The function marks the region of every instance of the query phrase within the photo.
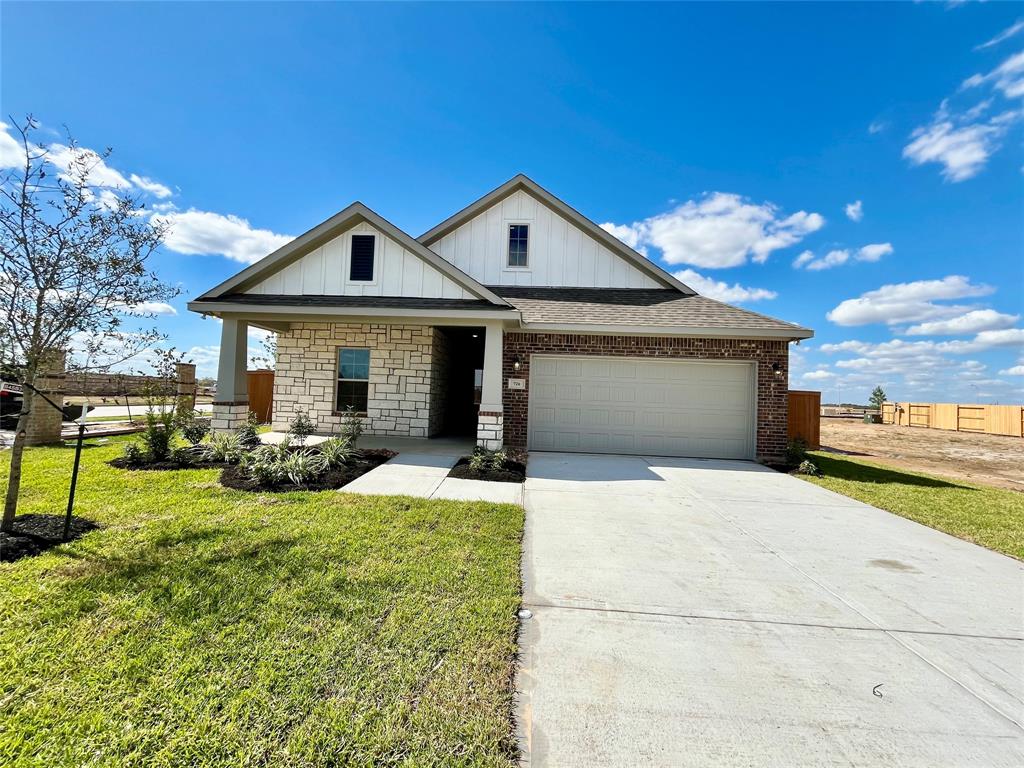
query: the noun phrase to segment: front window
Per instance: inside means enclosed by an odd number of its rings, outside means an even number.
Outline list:
[[[336,405],[336,410],[342,412],[350,410],[361,413],[365,413],[367,409],[369,369],[370,365],[370,349],[339,349]]]
[[[529,226],[526,224],[510,224],[509,229],[508,256],[508,267],[528,267],[528,236]]]

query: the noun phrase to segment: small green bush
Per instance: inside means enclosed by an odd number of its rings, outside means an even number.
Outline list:
[[[264,446],[246,455],[243,459],[242,464],[248,477],[254,482],[263,485],[271,486],[283,481],[285,476],[282,465],[281,453],[276,446]]]
[[[797,466],[807,460],[807,444],[802,438],[794,438],[788,442],[785,455],[787,465],[792,466]]]
[[[342,419],[340,429],[340,436],[347,440],[352,449],[356,449],[359,440],[363,432],[363,421],[349,405]]]
[[[327,463],[328,468],[336,468],[344,465],[358,457],[359,453],[351,445],[348,440],[342,437],[335,437],[323,442],[317,446],[317,449]]]
[[[219,433],[213,435],[204,452],[205,458],[210,461],[217,462],[235,464],[239,463],[244,456],[245,451],[237,434]]]
[[[315,479],[327,470],[327,463],[322,455],[304,449],[289,454],[287,458],[281,463],[282,469],[286,477],[295,485],[302,486]]]
[[[123,457],[127,463],[133,466],[139,466],[146,463],[147,455],[137,442],[130,442],[125,444],[123,451]]]
[[[177,447],[172,450],[169,456],[170,460],[183,467],[193,466],[196,462],[197,458],[195,453],[191,447]]]
[[[197,418],[190,411],[190,416],[182,421],[181,428],[181,433],[183,438],[192,446],[197,446],[206,437],[210,430],[210,421],[207,419]]]
[[[478,449],[469,457],[468,462],[469,469],[475,472],[482,472],[486,470],[490,464],[490,458],[485,451]]]
[[[140,435],[150,462],[158,462],[167,460],[170,455],[174,436],[177,429],[177,423],[174,410],[170,408],[158,410],[151,404],[145,415],[145,426]]]
[[[260,424],[257,415],[250,410],[245,423],[238,427],[235,434],[241,447],[248,450],[256,449],[260,446],[259,430]]]
[[[814,463],[809,460],[803,460],[800,464],[796,470],[795,469],[796,474],[815,476],[821,476],[821,473],[818,467]]]
[[[305,411],[301,409],[297,409],[294,417],[290,423],[289,428],[289,435],[293,437],[300,446],[304,446],[307,438],[315,431],[315,427]]]
[[[508,459],[508,454],[503,450],[498,450],[493,452],[489,456],[489,464],[491,469],[498,471],[504,469]]]

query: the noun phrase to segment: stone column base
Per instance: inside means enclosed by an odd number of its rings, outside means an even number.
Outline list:
[[[480,411],[478,417],[477,440],[478,446],[491,451],[498,450],[503,447],[503,416],[502,412]]]
[[[247,421],[249,411],[249,402],[240,403],[236,402],[226,403],[213,402],[211,431],[216,433],[221,432],[232,432]]]

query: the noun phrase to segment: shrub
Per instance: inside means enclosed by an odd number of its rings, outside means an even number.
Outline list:
[[[328,468],[336,468],[346,464],[353,459],[358,457],[359,452],[353,448],[347,439],[339,437],[335,437],[323,442],[317,446],[318,451],[323,457],[327,464]]]
[[[787,445],[785,457],[787,465],[793,466],[797,466],[807,460],[807,444],[802,438],[793,438]]]
[[[264,446],[246,455],[242,463],[248,477],[254,482],[261,485],[274,485],[282,481],[285,477],[282,465],[282,454],[277,446]]]
[[[322,455],[306,450],[301,450],[289,454],[280,464],[285,475],[293,484],[301,486],[315,479],[326,471],[327,463]]]
[[[192,448],[186,447],[177,447],[170,452],[170,460],[184,467],[193,466],[196,462],[196,456]]]
[[[234,464],[239,463],[244,456],[245,450],[236,434],[219,433],[213,435],[205,449],[204,456],[208,461]]]
[[[349,405],[342,419],[340,429],[340,436],[347,440],[352,449],[356,448],[359,440],[363,432],[363,421]]]
[[[182,421],[181,428],[181,432],[182,436],[190,445],[195,446],[202,442],[210,430],[210,421],[207,419],[199,419],[195,418],[194,414],[190,413],[190,416]]]
[[[486,470],[490,463],[488,454],[482,450],[478,449],[468,458],[468,465],[471,470],[475,472],[482,472]]]
[[[290,423],[289,430],[289,435],[293,436],[300,446],[304,446],[307,438],[315,431],[315,427],[305,411],[297,408],[295,416]]]
[[[177,427],[177,422],[174,410],[170,408],[166,408],[159,410],[151,404],[148,409],[145,416],[145,426],[140,436],[150,462],[158,462],[168,460],[173,440]]]
[[[497,450],[490,454],[489,459],[490,468],[497,471],[503,470],[508,460],[508,454],[503,450]]]
[[[133,466],[138,466],[144,464],[146,460],[146,455],[138,443],[134,442],[130,442],[125,444],[123,451],[123,456],[126,462]]]
[[[259,429],[260,425],[258,418],[254,412],[250,411],[248,415],[245,423],[238,427],[235,434],[241,447],[248,450],[260,447]]]
[[[821,472],[815,464],[809,460],[803,460],[795,471],[797,474],[813,476],[820,476]]]

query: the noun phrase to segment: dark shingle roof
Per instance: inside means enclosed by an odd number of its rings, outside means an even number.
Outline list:
[[[699,295],[688,295],[669,289],[559,288],[489,286],[491,290],[520,310],[524,322],[539,324],[649,326],[661,327],[729,329],[807,332],[802,327],[733,306]]]

